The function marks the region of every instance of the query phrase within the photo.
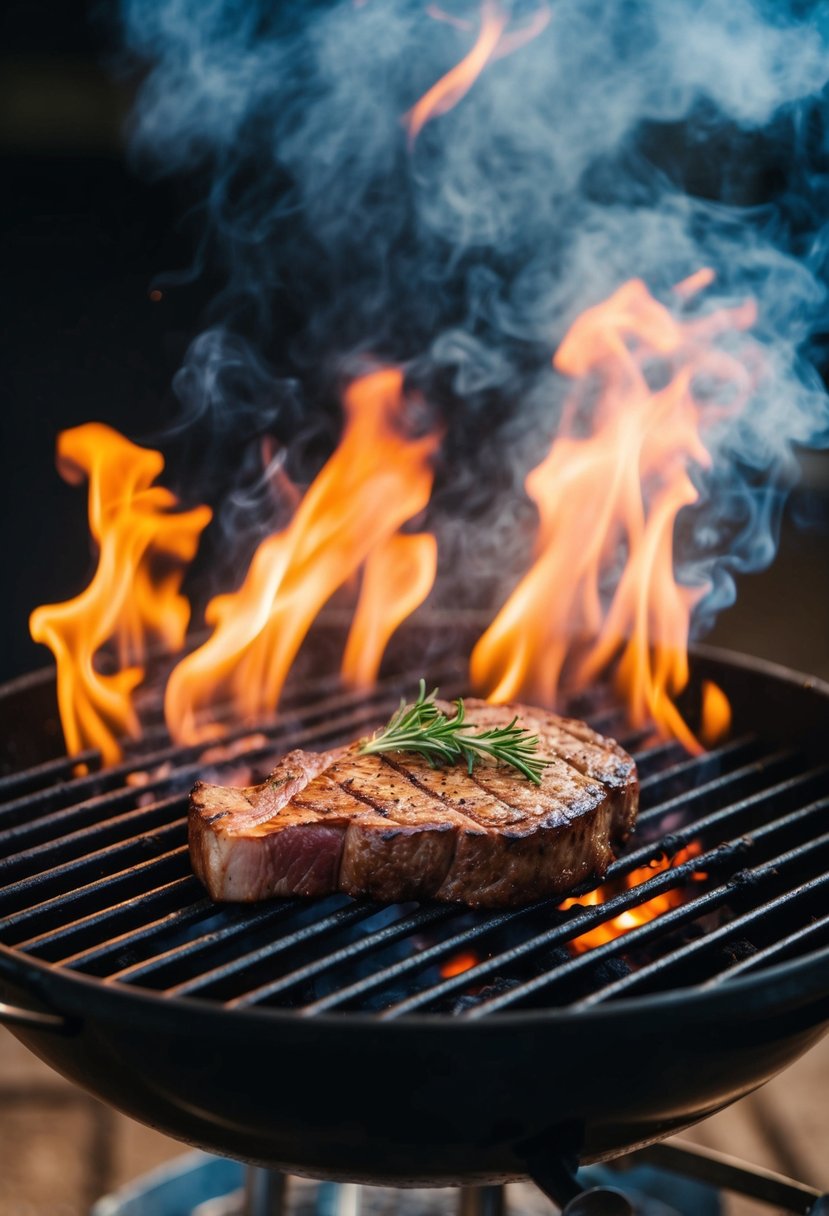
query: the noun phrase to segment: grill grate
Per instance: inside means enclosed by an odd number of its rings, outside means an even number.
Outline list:
[[[386,1020],[415,1012],[477,1019],[528,1007],[585,1008],[626,996],[690,986],[713,987],[829,943],[829,835],[821,833],[829,806],[829,766],[812,764],[794,747],[776,746],[751,733],[740,734],[706,755],[689,757],[673,742],[654,742],[643,732],[619,736],[640,766],[642,801],[636,837],[608,874],[615,892],[604,904],[560,910],[553,901],[504,912],[478,913],[452,906],[379,906],[338,896],[313,902],[292,900],[249,906],[214,906],[190,872],[186,841],[186,790],[208,763],[221,780],[239,764],[232,745],[243,746],[250,729],[230,733],[208,761],[202,748],[172,748],[158,729],[116,767],[102,771],[93,752],[81,758],[89,771],[74,776],[76,761],[52,760],[0,779],[0,942],[31,957],[117,985],[139,986],[170,998],[185,996],[236,1007],[289,1007],[304,1016],[365,1009]],[[415,676],[389,678],[368,696],[341,691],[329,680],[310,681],[275,722],[258,727],[244,758],[265,770],[271,757],[293,747],[323,748],[344,742],[383,721]],[[607,943],[576,953],[573,940],[655,897],[681,891],[678,905]],[[625,890],[624,877],[692,844],[698,854]],[[617,710],[607,703],[583,715],[598,729],[615,734],[621,725]],[[449,671],[440,682],[446,689],[459,675]]]

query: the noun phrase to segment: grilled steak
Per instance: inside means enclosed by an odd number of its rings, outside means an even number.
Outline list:
[[[196,783],[190,798],[189,837],[193,869],[216,901],[252,901],[277,896],[316,896],[338,892],[389,902],[429,899],[463,902],[473,907],[507,907],[566,892],[589,877],[602,878],[613,856],[612,847],[625,839],[633,827],[639,802],[635,762],[614,741],[598,735],[584,723],[520,705],[495,706],[466,699],[467,722],[480,727],[505,726],[518,714],[519,724],[540,736],[540,753],[549,760],[539,787],[506,765],[480,762],[470,777],[462,765],[434,769],[419,755],[397,752],[381,755],[359,755],[357,744],[323,753],[292,751],[282,758],[263,785],[239,789]]]

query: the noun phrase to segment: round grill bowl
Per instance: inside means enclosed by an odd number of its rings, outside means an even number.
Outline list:
[[[758,1087],[817,1041],[829,1024],[829,943],[821,925],[827,909],[823,856],[829,780],[820,763],[829,720],[828,686],[764,664],[701,648],[694,654],[691,699],[703,679],[714,678],[732,699],[735,737],[751,735],[754,781],[761,783],[764,824],[788,817],[778,853],[754,857],[748,805],[739,821],[742,862],[709,877],[706,889],[725,886],[734,894],[719,925],[744,914],[755,862],[782,876],[767,896],[751,897],[756,939],[752,964],[726,949],[715,973],[701,977],[697,961],[706,951],[694,947],[687,962],[635,990],[556,1003],[536,994],[523,1007],[492,1010],[486,1017],[473,1006],[388,1016],[386,1010],[313,1010],[296,997],[296,1008],[232,1003],[224,991],[194,996],[156,990],[102,969],[46,956],[12,913],[0,922],[0,1017],[26,1045],[54,1068],[110,1104],[165,1133],[215,1152],[312,1176],[391,1184],[477,1183],[544,1173],[547,1162],[574,1155],[586,1162],[609,1158],[689,1125]],[[692,822],[709,812],[698,769],[679,760],[653,786],[668,791],[674,812],[687,795]],[[7,722],[44,696],[43,679],[10,686],[1,697]],[[140,892],[120,901],[132,938],[146,921]],[[806,782],[803,799],[775,808],[774,791],[781,779]],[[0,820],[0,860],[9,857],[14,841]],[[33,914],[25,880],[16,887],[23,917]],[[160,848],[155,830],[146,831],[147,857]],[[77,916],[59,903],[63,926]],[[795,930],[787,906],[801,908]],[[787,777],[774,768],[785,752]],[[170,947],[159,928],[155,948]],[[45,888],[34,886],[31,900],[42,899]],[[178,816],[187,800],[179,793]]]

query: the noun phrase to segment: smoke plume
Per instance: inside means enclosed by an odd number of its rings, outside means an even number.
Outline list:
[[[698,305],[701,310],[754,298],[759,314],[751,336],[763,371],[749,409],[704,437],[715,464],[697,475],[701,503],[684,515],[676,536],[680,578],[712,587],[696,614],[700,628],[733,597],[733,574],[770,562],[796,445],[819,445],[827,439],[827,399],[810,354],[825,311],[829,182],[825,87],[829,74],[829,19],[825,4],[740,0],[551,0],[547,24],[537,37],[491,63],[453,108],[429,121],[412,142],[402,119],[424,93],[471,50],[480,21],[479,3],[452,4],[444,14],[420,0],[272,4],[271,0],[121,0],[125,45],[144,73],[133,118],[132,147],[141,164],[156,174],[186,174],[201,185],[204,237],[200,255],[225,275],[209,330],[194,343],[177,383],[189,420],[209,415],[215,435],[240,427],[252,448],[268,433],[287,449],[291,475],[301,481],[336,428],[338,390],[369,357],[404,364],[410,381],[443,412],[447,427],[432,512],[440,537],[445,581],[461,568],[469,597],[499,598],[525,557],[533,531],[522,479],[553,437],[567,383],[551,369],[551,356],[576,315],[636,276],[658,297],[704,265],[717,273]],[[540,0],[504,3],[509,29],[522,29],[538,12]],[[241,490],[225,510],[225,526],[237,528],[246,514]]]

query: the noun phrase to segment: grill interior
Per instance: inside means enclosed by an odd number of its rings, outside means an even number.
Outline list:
[[[234,1007],[288,1007],[303,1016],[366,1010],[385,1020],[416,1013],[474,1019],[530,1008],[585,1008],[627,996],[720,984],[829,944],[829,834],[825,830],[829,799],[829,765],[763,731],[742,729],[738,713],[731,737],[712,751],[692,758],[679,745],[629,730],[609,695],[569,707],[600,731],[615,735],[636,758],[643,787],[637,833],[608,874],[613,893],[606,903],[561,911],[554,900],[499,913],[474,913],[454,906],[409,904],[386,907],[338,896],[317,901],[285,900],[249,906],[212,904],[190,871],[186,839],[187,790],[198,775],[239,783],[240,752],[259,780],[274,756],[293,747],[325,748],[369,732],[415,687],[420,672],[389,676],[369,695],[344,692],[331,677],[305,678],[285,700],[279,720],[232,733],[212,749],[171,747],[163,731],[157,701],[143,707],[156,721],[119,766],[102,771],[93,752],[71,761],[61,756],[0,777],[0,942],[27,956],[113,984],[149,989],[168,998],[184,996]],[[681,891],[678,906],[602,945],[577,953],[573,939],[657,896]],[[691,845],[699,852],[625,890],[623,877]],[[463,691],[458,667],[433,673],[445,696]],[[79,758],[90,771],[76,775]]]

